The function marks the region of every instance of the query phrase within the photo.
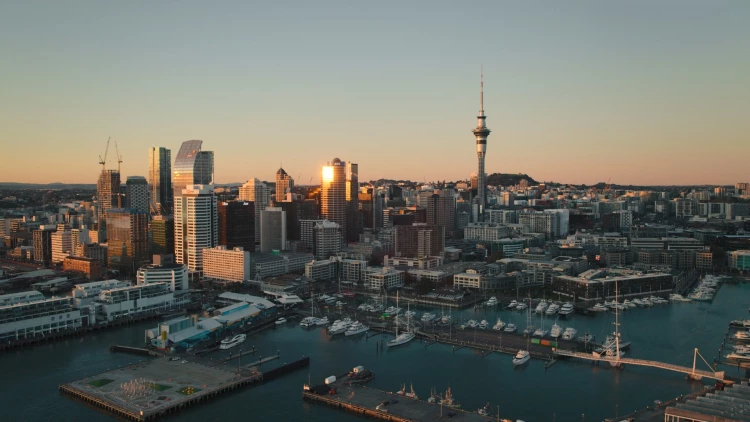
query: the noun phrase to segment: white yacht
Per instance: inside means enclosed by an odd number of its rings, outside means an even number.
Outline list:
[[[360,334],[365,332],[369,330],[368,326],[363,324],[358,321],[355,321],[352,325],[347,328],[345,332],[345,336],[351,336]]]
[[[412,318],[416,316],[416,312],[412,311],[408,311],[404,313],[404,315],[407,319]]]
[[[309,327],[317,325],[315,324],[318,318],[311,317],[304,317],[300,322],[300,326],[305,328]]]
[[[396,338],[388,342],[388,347],[392,347],[404,344],[409,342],[415,338],[415,337],[414,333],[410,332],[404,332],[396,336]]]
[[[560,307],[556,304],[552,304],[545,310],[546,315],[551,316],[555,314],[559,311]]]
[[[494,330],[500,331],[504,329],[506,325],[505,321],[504,323],[499,317],[496,323],[493,327],[493,331]]]
[[[428,312],[427,312],[423,314],[421,318],[421,321],[426,323],[431,322],[436,319],[436,315]]]
[[[572,327],[567,327],[564,331],[561,337],[565,340],[574,340],[577,333],[576,329]]]
[[[275,322],[276,325],[282,325],[286,323],[288,321],[285,318],[281,317],[282,318],[278,318]]]
[[[327,316],[325,316],[321,318],[317,318],[315,322],[315,325],[320,326],[325,326],[329,324],[329,320]]]
[[[515,308],[516,310],[521,311],[527,309],[528,307],[525,303],[521,302],[520,304],[519,302]]]
[[[596,303],[591,309],[597,312],[603,312],[608,310],[608,308],[604,305],[600,303]]]
[[[450,325],[452,322],[452,316],[450,315],[444,315],[440,318],[439,323],[441,325]]]
[[[221,341],[220,345],[220,349],[223,350],[229,349],[238,345],[246,340],[246,334],[240,334],[234,336],[230,338],[227,338]]]
[[[541,314],[546,311],[547,307],[549,306],[545,300],[543,298],[536,307],[535,309],[535,313],[540,314]]]
[[[550,331],[550,337],[557,339],[558,338],[562,335],[562,327],[555,323],[552,327]]]
[[[735,333],[734,333],[733,337],[734,339],[745,340],[750,340],[750,333],[746,331],[739,331]]]
[[[691,302],[692,300],[681,295],[674,293],[676,294],[671,294],[669,295],[669,299],[674,302]]]
[[[392,317],[398,315],[401,311],[401,309],[393,306],[391,306],[384,311],[387,315]]]
[[[636,304],[627,299],[623,301],[623,305],[627,306],[628,308],[632,308],[636,307]]]
[[[517,330],[517,329],[516,325],[512,323],[508,323],[503,330],[505,332],[516,332]]]
[[[488,321],[486,320],[482,320],[477,326],[477,328],[484,330],[487,329],[488,325]]]
[[[494,297],[490,297],[490,298],[486,303],[487,306],[494,306],[498,304],[498,302],[497,298],[493,296]]]
[[[476,320],[471,319],[464,325],[469,328],[477,328],[478,324]]]
[[[328,334],[333,335],[344,334],[351,324],[341,323],[338,324],[334,324],[328,327]]]
[[[637,298],[635,299],[632,300],[634,301],[630,302],[634,304],[637,306],[642,307],[646,306],[644,302],[641,299]]]
[[[567,302],[560,307],[558,314],[561,316],[566,316],[572,313],[573,313],[574,309],[573,305],[571,303]]]
[[[517,307],[518,305],[518,304],[517,300],[512,300],[508,306],[506,307],[509,309],[513,309]]]
[[[530,335],[534,333],[536,329],[537,328],[533,325],[530,325],[526,327],[523,332],[524,335]]]
[[[548,330],[546,330],[540,327],[541,328],[538,328],[534,331],[533,336],[542,337],[543,337],[548,334]]]
[[[513,365],[518,366],[522,365],[529,361],[530,359],[530,354],[528,351],[524,350],[519,350],[513,359]]]

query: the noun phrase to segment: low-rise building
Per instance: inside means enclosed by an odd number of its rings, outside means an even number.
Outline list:
[[[312,281],[329,281],[336,278],[337,262],[334,257],[334,259],[312,261],[305,264],[305,276]]]
[[[8,306],[16,304],[44,300],[44,296],[41,292],[34,290],[28,291],[0,295],[0,307]]]
[[[251,266],[251,279],[256,280],[268,277],[277,276],[289,273],[296,272],[303,273],[306,263],[314,261],[314,254],[306,253],[298,254],[276,254],[254,255],[251,257],[252,261]]]
[[[728,252],[728,264],[729,268],[744,271],[750,270],[750,250],[739,250],[735,251]]]
[[[599,269],[601,270],[590,270],[577,276],[561,275],[556,276],[553,281],[554,292],[579,300],[600,301],[613,299],[615,295],[615,286],[617,285],[620,298],[636,297],[644,295],[673,292],[673,278],[671,274],[658,272],[650,273],[643,273],[639,271],[628,270]]]
[[[59,297],[35,301],[31,301],[5,306],[0,306],[0,341],[14,340],[46,335],[60,331],[80,328],[83,324],[80,311],[74,307],[73,297]]]
[[[410,280],[416,281],[427,280],[436,283],[440,283],[448,281],[451,279],[451,275],[448,273],[443,271],[435,270],[416,269],[412,268],[412,269],[407,270],[407,274]]]
[[[438,256],[433,256],[421,258],[403,258],[384,256],[384,266],[391,267],[404,266],[422,269],[431,269],[443,265],[443,258]]]
[[[153,283],[105,290],[100,293],[98,300],[94,302],[98,321],[112,321],[116,319],[131,316],[135,316],[151,312],[179,309],[190,301],[188,295],[181,295],[177,296],[171,291],[167,283]]]
[[[204,278],[215,280],[231,282],[242,282],[251,278],[251,263],[250,252],[246,251],[241,247],[229,249],[225,246],[219,246],[212,248],[207,248],[203,249],[203,274]]]
[[[169,285],[170,291],[174,292],[185,291],[189,290],[189,270],[185,264],[179,264],[169,261],[165,262],[159,259],[155,259],[153,264],[142,266],[138,271],[136,276],[138,285],[157,283],[165,283]],[[204,260],[204,270],[206,265]]]
[[[74,299],[76,306],[85,306],[98,299],[98,298],[102,291],[107,290],[128,287],[132,284],[128,281],[122,281],[114,279],[109,279],[111,280],[97,281],[77,284],[72,290],[71,295]]]
[[[66,271],[80,273],[84,274],[89,280],[96,280],[100,278],[102,274],[102,262],[91,258],[75,256],[68,256],[63,259],[63,270]]]
[[[340,261],[341,280],[347,282],[351,282],[358,283],[362,281],[364,276],[364,273],[367,267],[367,261],[363,260],[353,259],[341,259]]]
[[[388,290],[396,288],[403,287],[404,283],[404,272],[388,267],[369,267],[364,274],[364,287],[370,290],[379,290],[384,289]]]

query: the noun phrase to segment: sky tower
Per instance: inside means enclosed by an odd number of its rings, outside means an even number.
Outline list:
[[[486,185],[485,162],[486,148],[487,138],[491,131],[487,128],[485,120],[486,118],[483,107],[483,71],[480,77],[480,106],[478,118],[477,127],[472,131],[476,137],[476,141],[478,161],[477,182],[477,194],[476,201],[479,206],[478,213],[478,221],[482,221],[486,203]]]

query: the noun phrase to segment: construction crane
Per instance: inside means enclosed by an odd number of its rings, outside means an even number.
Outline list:
[[[611,190],[611,184],[610,186],[611,177],[612,176],[610,176],[607,181],[603,190],[605,192],[607,192]]]
[[[105,153],[103,159],[101,155],[99,155],[99,164],[103,165],[102,166],[102,169],[104,172],[105,168],[108,151],[109,146],[111,138],[112,137],[108,137],[107,145],[106,146]]]
[[[117,141],[115,143],[117,159],[118,167],[117,166],[118,175],[120,172],[120,166],[122,162],[123,162],[121,154],[119,152]]]

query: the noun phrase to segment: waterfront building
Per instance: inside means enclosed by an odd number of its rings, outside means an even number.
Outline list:
[[[555,276],[552,282],[554,290],[567,297],[574,297],[578,300],[586,300],[600,302],[604,300],[612,300],[615,296],[615,282],[617,282],[620,297],[643,295],[648,295],[671,292],[673,291],[673,275],[659,272],[645,274],[640,271],[632,270],[599,269],[587,271],[576,276],[566,275]]]
[[[184,190],[193,185],[209,185],[213,184],[214,170],[214,153],[211,151],[202,151],[202,140],[191,140],[183,142],[174,161],[173,172],[173,197],[175,201],[178,197],[182,196]]]
[[[287,174],[283,168],[279,168],[276,174],[275,201],[277,202],[281,202],[286,200],[286,192],[292,192],[294,188],[294,181],[291,176]]]
[[[72,234],[69,228],[66,230],[58,230],[51,234],[51,262],[54,264],[62,263],[65,258],[73,254],[72,243]]]
[[[91,258],[76,256],[68,256],[63,259],[63,271],[83,274],[90,280],[96,280],[100,278],[102,274],[102,262]]]
[[[152,264],[146,265],[139,268],[136,275],[137,284],[165,283],[169,286],[169,290],[173,292],[189,291],[189,272],[186,265],[175,263],[173,255],[166,254],[164,255],[154,255]]]
[[[175,259],[177,263],[186,264],[190,271],[202,271],[203,267],[202,251],[206,248],[212,248],[218,244],[218,225],[217,202],[214,194],[213,185],[192,185],[184,189],[179,196],[175,196],[175,224],[174,228],[175,236]]]
[[[81,311],[75,308],[72,297],[55,297],[55,298],[24,302],[0,307],[0,342],[15,340],[31,337],[48,335],[59,331],[75,329],[83,327]]]
[[[43,300],[45,299],[44,295],[40,292],[36,290],[27,291],[0,295],[0,307],[3,307],[21,303],[25,303]]]
[[[337,271],[337,262],[335,258],[324,260],[318,260],[306,263],[305,266],[305,276],[312,281],[329,281],[335,279]]]
[[[394,226],[394,252],[396,256],[407,258],[420,258],[430,256],[441,256],[444,254],[445,242],[445,232],[446,228],[444,226],[415,223],[416,224],[405,226]]]
[[[343,241],[346,237],[347,217],[347,193],[346,172],[347,164],[339,159],[335,157],[332,162],[322,168],[322,175],[320,196],[321,206],[321,217],[339,225],[340,230],[340,235]]]
[[[408,278],[414,281],[419,281],[424,280],[429,281],[435,283],[441,283],[448,282],[452,276],[446,272],[438,270],[428,270],[422,269],[412,268],[407,270],[407,274]]]
[[[107,221],[108,243],[108,263],[109,267],[132,268],[136,267],[148,260],[148,212],[132,209],[125,209],[113,208],[108,211]]]
[[[174,230],[174,217],[170,215],[155,215],[150,223],[149,248],[149,255],[162,254],[174,254],[174,243],[175,239]],[[172,210],[173,203],[170,203],[170,210]]]
[[[251,271],[251,278],[253,281],[262,280],[263,278],[277,276],[289,273],[296,272],[303,273],[305,264],[314,260],[314,255],[306,253],[291,253],[287,254],[283,253],[281,254],[270,254],[256,255],[252,256]]]
[[[453,275],[453,289],[472,289],[483,290],[510,289],[515,287],[517,279],[514,275],[506,274],[496,276],[483,274],[473,269],[468,269],[465,273],[461,273]]]
[[[736,250],[728,253],[728,265],[730,269],[734,269],[744,271],[750,270],[750,250]]]
[[[155,328],[146,330],[145,334],[146,340],[149,344],[158,349],[163,350],[186,349],[202,341],[210,339],[218,339],[223,331],[223,326],[221,322],[215,318],[198,318],[194,316],[183,316],[163,322]]]
[[[339,259],[341,276],[340,279],[347,282],[360,283],[363,279],[365,271],[367,267],[367,261],[355,259]]]
[[[168,215],[172,213],[173,191],[172,183],[171,154],[171,150],[163,147],[153,147],[149,149],[149,165],[148,182],[150,190],[150,204],[154,209],[152,210],[154,214]]]
[[[270,204],[270,191],[267,185],[262,182],[257,178],[253,178],[248,181],[239,188],[238,200],[243,201],[253,202],[254,206],[254,226],[255,242],[259,244],[261,235],[261,225],[260,221],[261,217],[261,212],[267,208]]]
[[[221,245],[213,248],[209,248],[203,249],[203,274],[204,278],[214,280],[240,283],[251,278],[251,263],[250,252],[245,250],[241,247],[230,249],[225,246]]]
[[[342,240],[341,231],[341,226],[336,223],[326,220],[317,223],[313,229],[313,241],[315,258],[319,260],[328,258],[337,255],[341,250],[341,244]]]
[[[384,289],[388,290],[403,287],[404,283],[404,273],[405,272],[388,267],[370,267],[365,270],[363,279],[365,288],[369,290],[374,290],[378,291]]]
[[[268,207],[261,212],[261,219],[260,223],[261,231],[261,253],[269,253],[276,251],[287,250],[286,215],[285,211],[279,207]]]
[[[240,247],[249,252],[255,252],[255,211],[254,202],[246,201],[223,201],[218,203],[218,244],[226,246],[229,249]]]
[[[132,285],[129,281],[124,281],[113,279],[108,280],[88,282],[89,283],[79,283],[72,290],[71,295],[74,299],[75,305],[79,307],[88,305],[99,297],[102,291],[106,290],[129,287]]]
[[[141,176],[129,176],[126,181],[126,208],[134,209],[140,212],[147,213],[150,211],[149,187],[146,178]]]
[[[170,286],[166,283],[152,283],[141,285],[117,288],[102,291],[95,302],[97,319],[103,321],[112,321],[119,318],[140,315],[146,313],[178,309],[189,303],[189,295],[184,294],[179,296],[170,291]]]

